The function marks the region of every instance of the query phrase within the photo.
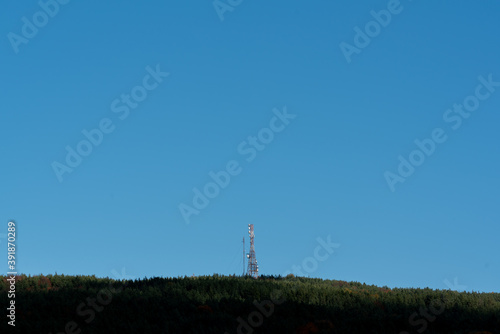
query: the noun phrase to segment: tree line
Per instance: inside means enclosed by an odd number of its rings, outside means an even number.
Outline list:
[[[260,276],[257,280],[247,276],[225,276],[216,274],[211,276],[164,278],[157,277],[132,280],[117,280],[92,276],[41,275],[33,276],[20,275],[16,277],[16,325],[14,332],[25,333],[184,333],[299,333],[393,333],[397,334],[416,333],[458,333],[475,334],[500,333],[500,293],[457,292],[449,290],[380,287],[354,282],[287,276]],[[0,276],[0,305],[7,305],[8,276]],[[0,326],[2,333],[12,332],[13,328],[4,319]]]

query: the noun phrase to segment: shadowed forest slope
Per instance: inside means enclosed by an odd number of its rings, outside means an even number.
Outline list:
[[[425,289],[389,289],[352,282],[296,277],[262,276],[257,279],[238,276],[212,276],[169,278],[147,278],[139,280],[116,280],[91,276],[71,276],[57,275],[17,276],[16,291],[16,327],[8,326],[5,317],[0,326],[1,332],[36,333],[256,333],[481,333],[500,333],[500,293],[475,293]],[[0,276],[0,305],[8,305],[7,292],[9,285],[6,276]]]

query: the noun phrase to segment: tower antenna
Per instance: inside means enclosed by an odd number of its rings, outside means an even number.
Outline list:
[[[247,254],[248,260],[248,264],[247,273],[254,278],[258,278],[258,266],[255,253],[254,236],[255,238],[254,231],[254,227],[253,223],[248,225],[250,240],[250,250],[248,256]]]
[[[246,256],[245,251],[245,239],[243,236],[243,263],[242,261],[243,269],[243,276],[245,276],[245,260]]]

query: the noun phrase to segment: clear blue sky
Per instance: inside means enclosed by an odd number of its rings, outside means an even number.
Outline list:
[[[18,271],[28,274],[55,273],[111,276],[114,269],[138,277],[242,273],[242,237],[247,237],[247,223],[255,224],[256,252],[261,274],[280,274],[313,259],[320,237],[341,245],[306,274],[310,276],[398,287],[448,288],[447,279],[457,290],[500,292],[499,228],[500,108],[500,48],[498,41],[500,4],[493,2],[441,2],[401,0],[399,7],[387,1],[275,1],[271,3],[244,1],[219,16],[211,1],[161,1],[108,3],[75,1],[48,8],[53,17],[38,13],[42,9],[37,1],[5,2],[1,15],[1,114],[0,218],[5,223],[0,239],[4,249],[7,221],[14,218],[18,225]],[[441,141],[404,182],[388,183],[386,171],[398,176],[399,155],[407,161],[417,146],[414,141],[432,137],[433,129],[441,129]],[[229,163],[240,172],[201,210],[193,207],[194,187],[201,190],[212,181],[208,173],[225,170]],[[67,147],[74,150],[86,138],[83,133],[103,124],[108,133],[93,138],[98,145],[73,168],[66,164]],[[178,207],[183,203],[192,209],[188,225]],[[388,9],[391,19],[380,13],[381,27],[370,12]],[[285,110],[296,118],[283,121],[274,117]],[[472,112],[447,110],[465,102]],[[259,132],[266,144],[250,142]],[[341,46],[356,47],[346,58]],[[372,35],[356,37],[355,27]],[[37,33],[30,26],[36,19],[39,25]],[[424,155],[412,154],[414,163]],[[126,100],[133,93],[138,102]],[[79,150],[90,149],[84,141]]]

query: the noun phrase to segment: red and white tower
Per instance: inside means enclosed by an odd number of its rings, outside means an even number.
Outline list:
[[[254,238],[255,237],[254,232],[254,227],[253,223],[248,225],[250,240],[250,250],[248,254],[247,255],[248,261],[247,274],[255,278],[258,278],[258,266],[255,253]]]

